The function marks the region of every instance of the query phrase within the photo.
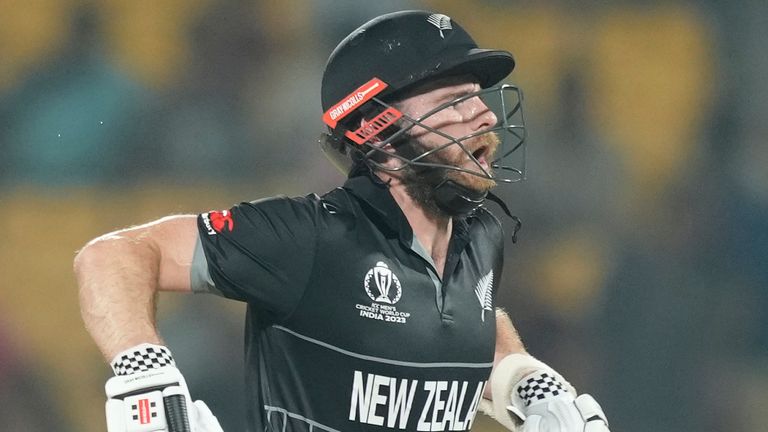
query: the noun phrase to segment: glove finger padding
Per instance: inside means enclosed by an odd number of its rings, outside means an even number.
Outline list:
[[[223,432],[223,430],[219,423],[217,418],[202,400],[198,400],[193,403],[196,409],[195,432]]]
[[[522,432],[541,432],[541,424],[542,416],[531,415],[533,416],[528,416],[522,428]]]
[[[532,403],[526,412],[527,417],[523,427],[523,432],[609,432],[606,418],[599,406],[590,395],[582,395],[575,399],[570,395],[553,397],[539,402]],[[585,403],[589,406],[582,410]],[[585,415],[588,411],[592,415]]]
[[[527,416],[524,425],[524,432],[583,432],[585,424],[579,412],[575,407],[573,403],[574,399],[571,394],[567,394],[534,403],[530,405],[526,411]]]
[[[575,398],[573,394],[565,390],[565,385],[561,383],[547,371],[538,371],[525,377],[515,388],[516,396],[512,399],[524,405],[523,411],[527,415],[524,431],[529,432],[608,432],[607,420],[600,406],[593,397],[587,394],[581,395]],[[529,425],[531,421],[535,423]]]
[[[593,421],[591,421],[586,424],[584,431],[587,432],[610,432],[608,427],[605,423],[601,422]]]
[[[608,432],[608,420],[598,402],[589,394],[583,394],[576,398],[574,404],[581,414],[586,423],[585,432]]]

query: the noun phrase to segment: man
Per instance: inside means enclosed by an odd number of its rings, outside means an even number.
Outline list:
[[[165,405],[169,421],[157,420],[160,430],[175,420],[174,404],[187,409],[193,431],[221,430],[203,402],[190,403],[188,391],[154,325],[154,300],[157,290],[207,292],[246,302],[246,370],[249,431],[470,430],[480,408],[514,431],[607,431],[605,416],[590,395],[577,396],[571,385],[549,367],[527,355],[507,315],[493,309],[502,269],[503,237],[500,224],[482,205],[496,181],[520,181],[524,170],[506,163],[521,150],[524,133],[518,89],[495,85],[514,69],[512,56],[504,51],[478,49],[471,37],[447,16],[417,10],[379,16],[349,35],[330,56],[322,82],[323,119],[329,129],[321,141],[330,158],[347,167],[348,182],[321,197],[270,198],[196,216],[175,216],[103,236],[89,243],[76,258],[83,318],[96,342],[119,376],[107,383],[109,431],[138,430],[164,414],[150,408]],[[480,97],[498,100],[504,108],[497,116]],[[510,106],[508,96],[518,97]]]

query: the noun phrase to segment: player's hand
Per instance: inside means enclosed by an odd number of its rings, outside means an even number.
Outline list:
[[[112,363],[113,368],[118,375],[109,379],[105,386],[107,398],[106,413],[108,432],[223,432],[216,418],[204,402],[198,401],[192,402],[185,380],[177,368],[167,348],[155,345],[142,344],[118,355]]]
[[[223,431],[217,419],[205,403],[201,400],[198,400],[193,403],[196,409],[194,424],[196,429],[192,429],[198,432],[223,432]]]
[[[516,387],[509,410],[523,420],[522,432],[609,432],[607,419],[601,407],[591,395],[583,394],[576,397],[558,383],[558,379],[545,371],[538,371],[522,379]]]

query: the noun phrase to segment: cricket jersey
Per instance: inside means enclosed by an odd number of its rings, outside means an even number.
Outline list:
[[[360,175],[322,196],[275,197],[237,205],[228,210],[205,213],[198,217],[199,240],[192,272],[193,289],[246,302],[245,356],[248,426],[250,431],[465,431],[471,428],[494,361],[495,333],[494,302],[502,271],[503,237],[500,222],[483,207],[466,218],[455,219],[442,279],[386,185],[368,175]]]

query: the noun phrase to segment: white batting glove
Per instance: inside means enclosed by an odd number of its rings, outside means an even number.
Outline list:
[[[512,432],[609,432],[607,419],[598,403],[589,395],[585,394],[577,397],[577,392],[563,377],[549,366],[529,355],[517,353],[509,355],[500,361],[494,368],[490,381],[492,393],[492,400],[482,399],[479,406],[480,410],[493,418]]]
[[[112,362],[113,369],[117,376],[110,378],[105,385],[107,398],[106,413],[108,432],[223,432],[216,418],[202,401],[192,402],[185,380],[177,368],[167,347],[149,344],[142,344],[118,354]]]
[[[539,370],[525,377],[516,385],[511,399],[512,403],[507,408],[523,420],[522,432],[609,432],[607,419],[601,407],[591,395],[585,394],[574,397],[574,392],[569,391],[567,383],[562,382],[549,370]]]

